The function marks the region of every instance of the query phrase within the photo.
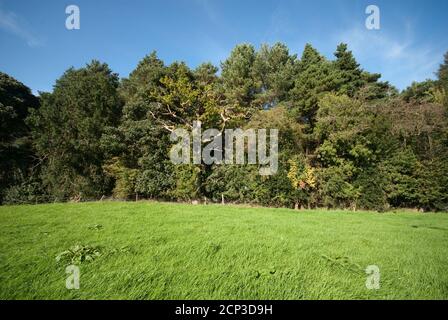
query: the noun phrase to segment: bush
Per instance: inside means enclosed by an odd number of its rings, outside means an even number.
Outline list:
[[[3,196],[3,204],[34,204],[47,202],[51,199],[44,191],[42,188],[42,183],[39,181],[34,181],[25,181],[19,184],[10,187],[5,190]]]

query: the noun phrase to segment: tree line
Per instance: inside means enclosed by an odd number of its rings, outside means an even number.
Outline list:
[[[291,53],[285,44],[278,43],[271,46],[263,44],[258,50],[249,44],[237,45],[219,68],[207,62],[192,70],[182,61],[167,65],[153,52],[140,61],[128,78],[122,79],[105,64],[94,60],[81,69],[69,68],[55,83],[52,92],[40,92],[36,98],[26,86],[4,73],[0,73],[0,203],[6,204],[93,200],[108,196],[120,199],[160,199],[174,201],[208,200],[285,207],[317,207],[385,210],[389,208],[408,207],[426,210],[447,210],[448,204],[448,52],[437,73],[437,79],[414,83],[401,92],[387,82],[380,81],[381,75],[363,70],[345,44],[339,44],[331,60],[327,59],[308,43],[300,57]],[[194,164],[174,165],[168,157],[172,144],[168,134],[176,128],[191,128],[193,121],[201,121],[203,128],[271,128],[279,130],[279,159],[277,175],[261,176],[257,165],[220,165]]]

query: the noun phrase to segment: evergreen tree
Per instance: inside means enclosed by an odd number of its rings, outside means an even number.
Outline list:
[[[361,69],[352,52],[348,50],[347,44],[341,43],[334,54],[336,58],[334,64],[337,71],[337,80],[336,91],[342,94],[348,95],[350,97],[357,97],[366,100],[375,100],[387,98],[396,94],[396,89],[392,87],[386,82],[378,82],[382,74],[374,73],[370,73]]]
[[[441,98],[440,99],[447,109],[447,113],[448,111],[448,51],[444,56],[444,62],[441,64],[437,73],[438,79],[438,86],[439,84]]]
[[[106,64],[97,61],[93,61],[85,67],[80,69],[69,68],[57,81],[52,93],[42,94],[42,105],[40,109],[30,115],[29,122],[32,126],[32,133],[36,150],[42,164],[42,179],[49,192],[57,199],[65,199],[69,198],[82,199],[92,197],[97,198],[109,193],[111,186],[110,181],[104,176],[102,167],[105,160],[105,154],[101,148],[100,140],[107,127],[117,125],[121,115],[121,103],[117,91],[119,82],[117,74],[113,73]]]
[[[271,47],[267,45],[262,45],[260,49],[256,54],[253,68],[253,72],[257,89],[256,104],[264,109],[270,108],[276,106],[281,102],[284,103],[289,100],[289,91],[292,89],[297,71],[297,65],[298,63],[296,55],[291,56],[288,49],[284,44],[276,43]]]
[[[413,101],[425,103],[433,103],[437,101],[436,92],[436,82],[432,80],[428,80],[421,82],[414,82],[407,88],[402,92],[403,99],[407,102],[411,102]]]
[[[102,139],[102,144],[108,152],[108,160],[105,168],[108,174],[116,180],[113,195],[119,198],[142,197],[164,197],[172,184],[170,174],[173,169],[167,156],[169,143],[169,136],[156,117],[157,113],[156,98],[153,93],[160,91],[162,81],[167,75],[168,71],[162,60],[157,57],[157,53],[153,52],[139,62],[138,66],[131,73],[128,79],[123,79],[120,93],[125,102],[120,125],[116,127],[109,127]]]
[[[236,46],[232,51],[229,58],[224,61],[221,65],[222,73],[221,72],[223,94],[225,97],[223,114],[223,118],[236,119],[235,121],[241,123],[250,118],[253,113],[261,107],[254,104],[255,97],[258,91],[253,75],[253,67],[256,56],[254,46],[247,44],[242,44]]]
[[[8,75],[4,73],[0,72],[0,205],[2,202],[6,188],[21,182],[27,177],[29,168],[33,161],[33,153],[29,136],[29,129],[25,122],[25,120],[29,113],[30,109],[37,109],[39,106],[39,100],[32,94],[30,89],[23,84]]]
[[[339,72],[338,83],[338,91],[343,94],[350,96],[354,96],[355,92],[363,85],[362,76],[362,71],[359,65],[353,55],[351,51],[348,50],[347,44],[343,43],[339,44],[335,53],[334,54],[336,58],[335,63],[334,61],[336,67]]]
[[[291,91],[292,107],[292,113],[298,120],[306,125],[309,132],[311,132],[314,126],[316,113],[317,113],[319,100],[324,94],[333,90],[336,88],[336,76],[333,65],[317,52],[310,44],[307,44],[304,50],[298,66],[298,73],[294,83],[294,87]]]
[[[448,87],[448,52],[446,52],[444,56],[444,60],[442,64],[441,64],[437,73],[438,79],[438,80],[440,83],[440,85],[446,88]]]

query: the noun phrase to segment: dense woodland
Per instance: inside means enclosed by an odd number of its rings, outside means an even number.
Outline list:
[[[317,207],[385,210],[398,207],[417,208],[423,210],[448,210],[448,52],[436,75],[436,79],[413,84],[401,93],[388,83],[380,81],[380,75],[363,70],[345,44],[338,45],[333,59],[328,60],[310,45],[306,45],[301,57],[290,53],[285,45],[279,43],[272,46],[263,45],[257,50],[250,44],[237,45],[219,68],[207,62],[193,70],[180,61],[167,65],[154,53],[146,56],[126,79],[121,79],[104,63],[93,61],[81,69],[69,68],[56,82],[52,92],[34,96],[25,85],[0,71],[0,203],[5,204],[98,200],[104,197],[118,199],[154,199],[174,201],[205,200],[219,202],[223,199],[228,202],[297,208]],[[169,158],[170,143],[169,134],[175,127],[191,128],[194,120],[201,120],[203,128],[279,128],[279,171],[273,176],[260,176],[257,165],[173,165]]]

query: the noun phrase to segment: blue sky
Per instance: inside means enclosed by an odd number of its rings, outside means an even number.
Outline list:
[[[112,69],[122,77],[126,77],[143,57],[154,49],[167,64],[177,60],[185,61],[193,68],[202,62],[209,61],[217,65],[226,58],[233,47],[240,42],[251,43],[258,47],[263,43],[273,44],[278,41],[286,43],[292,52],[300,56],[305,44],[309,42],[330,59],[338,43],[345,41],[365,70],[382,73],[383,79],[402,89],[412,82],[432,78],[448,48],[448,1],[444,0],[385,0],[315,0],[309,1],[251,0],[36,0],[0,0],[0,70],[13,76],[30,87],[34,91],[50,91],[56,79],[70,66],[80,67],[94,58],[108,63]],[[365,26],[365,8],[372,3],[381,9],[381,30],[367,30]],[[81,30],[66,30],[65,25],[66,16],[65,9],[70,4],[78,5],[81,12]]]

